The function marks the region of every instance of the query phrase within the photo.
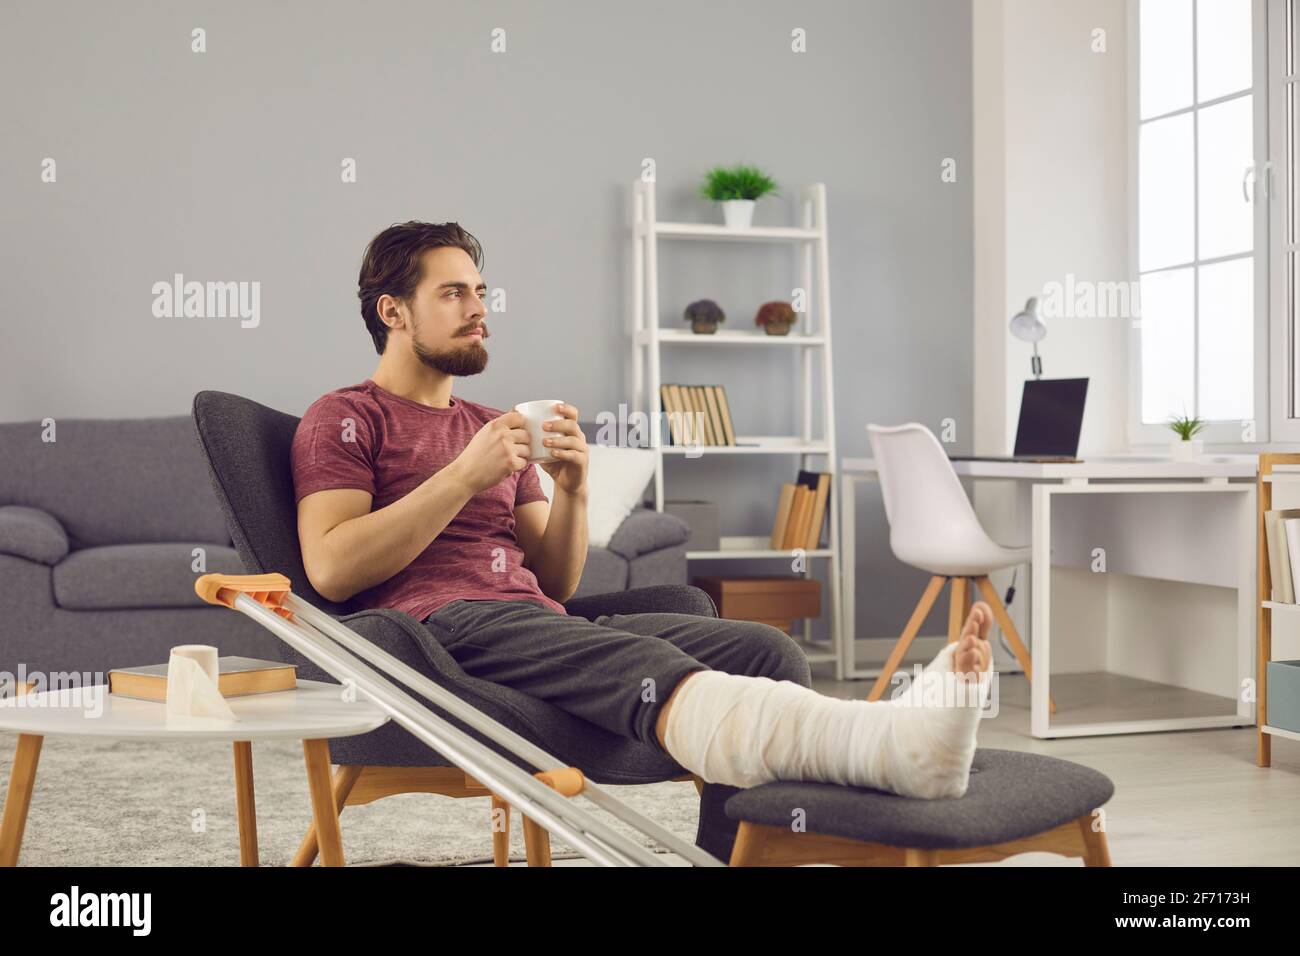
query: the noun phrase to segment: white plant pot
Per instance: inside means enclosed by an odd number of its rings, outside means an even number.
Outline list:
[[[725,225],[731,229],[750,229],[756,200],[727,200],[720,202],[723,208]]]
[[[1171,460],[1180,462],[1196,461],[1202,456],[1204,444],[1202,439],[1182,440],[1171,441],[1170,446]]]

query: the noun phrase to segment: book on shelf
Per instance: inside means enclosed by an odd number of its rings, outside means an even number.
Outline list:
[[[685,431],[687,424],[685,420],[679,386],[665,383],[661,385],[661,403],[668,420],[671,443],[675,445],[689,444]]]
[[[1287,534],[1284,525],[1285,521],[1300,518],[1300,509],[1268,510],[1264,515],[1267,553],[1271,582],[1271,600],[1281,603],[1296,603]]]
[[[694,385],[689,387],[693,409],[697,416],[696,420],[700,423],[704,443],[710,445],[720,444],[714,432],[704,393],[704,386]]]
[[[675,383],[663,383],[660,390],[660,402],[668,418],[670,439],[673,445],[688,445],[733,446],[737,444],[724,387],[720,385],[686,385]]]
[[[815,550],[820,542],[822,529],[828,514],[831,477],[830,473],[800,470],[798,474],[798,482],[812,490],[815,496],[810,521],[802,546],[807,550]]]
[[[825,525],[829,511],[830,473],[805,470],[800,469],[795,481],[783,483],[778,501],[770,545],[773,550],[816,550],[820,543],[822,529]]]
[[[1281,549],[1286,552],[1283,559],[1286,570],[1284,598],[1286,603],[1296,603],[1293,568],[1300,567],[1300,518],[1294,517],[1287,517],[1282,519],[1285,541]]]
[[[791,512],[782,546],[783,550],[791,550],[802,547],[807,527],[811,520],[812,506],[816,494],[804,485],[796,483],[795,499]]]
[[[725,391],[721,385],[712,386],[718,407],[725,443],[729,445],[737,445],[736,437],[732,423]]]
[[[218,691],[226,698],[296,689],[296,665],[236,656],[218,657]],[[167,699],[167,676],[170,662],[114,669],[109,671],[109,693],[113,695],[163,702]]]
[[[715,440],[715,444],[722,445],[730,444],[726,439],[722,426],[722,422],[718,409],[716,394],[716,386],[703,386],[702,391],[705,404],[708,414],[708,418]]]
[[[777,508],[776,516],[770,540],[770,549],[775,550],[781,550],[783,546],[786,526],[788,521],[794,500],[797,486],[792,482],[786,482],[782,486]]]

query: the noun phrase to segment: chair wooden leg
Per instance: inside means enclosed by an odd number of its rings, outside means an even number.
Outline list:
[[[1084,855],[1084,863],[1086,867],[1108,867],[1112,865],[1104,831],[1092,829],[1093,819],[1091,815],[1084,815],[1077,820],[1081,830],[1085,850]]]
[[[332,784],[335,807],[340,814],[354,785],[365,769],[363,765],[340,765],[335,773]],[[309,827],[299,847],[291,861],[290,866],[299,867],[311,867],[318,856],[318,843],[314,821]]]
[[[495,867],[507,867],[509,863],[510,811],[510,804],[493,794],[491,801],[493,861]]]
[[[976,581],[984,598],[989,604],[999,625],[1006,636],[1018,661],[1022,667],[1028,680],[1032,681],[1032,670],[1030,657],[1005,607],[998,596],[988,576],[980,576]],[[1049,711],[1055,714],[1057,709],[1053,699],[1049,696]]]
[[[549,832],[529,817],[525,816],[523,822],[527,863],[528,867],[552,867],[551,850],[549,836]]]
[[[934,604],[947,578],[936,575],[931,578],[903,632],[890,654],[881,672],[867,697],[869,701],[879,700],[889,685],[890,678],[902,660],[924,621]]]
[[[258,867],[259,861],[251,741],[234,741],[233,746],[237,815],[241,866]]]
[[[968,579],[963,577],[953,577],[952,581],[948,627],[948,644],[958,641],[965,618],[964,612],[969,603],[969,595],[970,589]]]

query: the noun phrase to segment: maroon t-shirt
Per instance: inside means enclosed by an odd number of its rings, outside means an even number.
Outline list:
[[[361,384],[331,391],[311,405],[301,420],[292,443],[291,458],[296,501],[321,490],[355,488],[372,494],[372,512],[400,499],[457,457],[483,425],[504,412],[453,396],[449,408],[433,408],[393,394],[368,379]],[[473,496],[438,536],[411,563],[388,580],[355,595],[354,600],[363,608],[394,608],[421,620],[454,599],[526,599],[565,614],[564,606],[543,594],[533,572],[522,566],[524,555],[515,535],[514,507],[546,499],[533,464]]]

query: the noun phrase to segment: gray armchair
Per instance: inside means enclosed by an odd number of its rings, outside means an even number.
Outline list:
[[[633,784],[692,778],[659,748],[617,735],[512,688],[476,679],[464,671],[417,619],[393,610],[361,610],[327,601],[311,588],[299,553],[289,451],[298,419],[232,394],[205,390],[194,397],[193,416],[217,498],[247,573],[279,572],[290,578],[296,595],[340,618],[352,629],[504,725],[541,746],[601,784]],[[335,777],[336,802],[341,812],[356,782],[368,778],[364,799],[413,790],[457,796],[487,795],[445,758],[392,721],[370,734],[329,740],[332,763],[340,765]],[[564,605],[569,613],[590,619],[602,614],[671,611],[716,617],[716,607],[705,592],[684,584],[653,586],[573,598]],[[722,804],[735,790],[695,780],[701,794],[701,819],[696,844],[724,860],[728,859],[737,824],[727,819]],[[301,678],[328,681],[334,679],[286,645],[283,658],[296,664]],[[436,706],[430,709],[529,771],[534,769]],[[309,866],[316,854],[315,835],[309,832],[294,863]],[[631,541],[650,526],[638,518],[622,546],[632,549]]]

